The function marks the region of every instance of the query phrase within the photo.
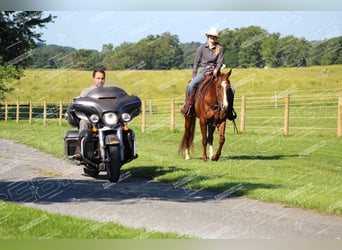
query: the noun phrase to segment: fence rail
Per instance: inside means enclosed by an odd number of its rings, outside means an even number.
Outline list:
[[[304,94],[288,93],[280,95],[276,94],[273,96],[246,96],[236,97],[235,104],[235,108],[238,114],[237,123],[240,123],[240,132],[244,133],[247,131],[257,131],[273,133],[281,131],[284,135],[288,135],[298,130],[303,131],[317,131],[331,133],[337,132],[337,137],[342,137],[342,92],[326,94]],[[170,128],[170,130],[183,129],[184,119],[179,111],[183,103],[183,99],[160,99],[156,100],[142,100],[142,112],[140,117],[133,120],[130,125],[141,127],[142,133],[147,133],[160,128]],[[40,102],[21,102],[17,101],[16,103],[0,102],[0,122],[5,123],[10,120],[15,120],[18,124],[20,120],[27,120],[30,124],[35,120],[42,120],[45,125],[48,120],[58,120],[59,125],[65,122],[64,117],[68,105],[66,105],[61,101],[57,103],[50,103],[46,101]]]

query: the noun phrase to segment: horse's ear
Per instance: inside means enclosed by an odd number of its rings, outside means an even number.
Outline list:
[[[229,78],[232,72],[232,69],[229,69],[231,70],[227,73],[228,77]]]

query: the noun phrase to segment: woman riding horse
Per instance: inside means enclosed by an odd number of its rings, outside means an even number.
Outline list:
[[[207,145],[209,145],[209,158],[214,161],[217,161],[220,157],[222,148],[225,142],[226,114],[228,107],[229,93],[228,89],[231,87],[229,78],[231,74],[232,70],[227,73],[222,72],[216,77],[212,76],[203,81],[199,86],[196,92],[196,97],[197,99],[194,105],[194,112],[190,112],[190,115],[185,115],[184,134],[179,150],[180,153],[185,155],[186,160],[190,159],[190,150],[193,144],[195,132],[196,117],[199,118],[199,121],[202,138],[203,154],[203,160],[207,161]],[[216,127],[219,133],[219,145],[215,154],[213,150],[213,135]]]
[[[188,115],[190,111],[192,105],[194,101],[191,94],[198,85],[203,80],[206,73],[213,74],[214,77],[217,77],[223,64],[224,51],[223,47],[219,45],[217,41],[219,34],[217,28],[212,28],[204,34],[207,36],[207,43],[202,44],[197,50],[192,73],[192,79],[187,86],[185,103],[181,110],[184,115]],[[229,120],[233,120],[236,118],[236,114],[233,108],[234,96],[234,92],[233,88],[230,88],[229,100],[227,100],[229,104],[226,115]],[[200,66],[200,71],[198,75],[197,73],[198,69]]]

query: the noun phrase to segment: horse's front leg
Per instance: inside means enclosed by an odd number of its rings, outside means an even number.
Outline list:
[[[205,121],[204,120],[200,120],[200,126],[202,137],[203,156],[203,160],[206,161],[207,161],[207,149],[206,151],[207,143],[207,126]]]
[[[211,159],[214,161],[218,161],[219,157],[220,157],[223,146],[225,142],[225,135],[226,121],[225,121],[221,123],[217,125],[217,126],[219,133],[219,146],[215,154]]]
[[[215,130],[215,126],[213,124],[209,124],[208,127],[208,135],[207,144],[209,144],[209,158],[212,159],[213,155],[213,135]]]

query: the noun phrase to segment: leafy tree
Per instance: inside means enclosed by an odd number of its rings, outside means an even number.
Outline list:
[[[267,38],[268,34],[265,30],[259,27],[255,26],[249,26],[249,27],[237,29],[233,31],[226,29],[222,31],[219,39],[220,43],[224,46],[225,50],[225,62],[228,67],[264,67],[265,63],[262,56],[262,47],[263,41]]]
[[[137,45],[133,43],[129,43],[125,42],[120,45],[121,46],[116,47],[113,51],[106,56],[105,61],[103,61],[104,66],[108,69],[117,69],[121,70],[131,68],[138,68],[137,64],[138,65],[143,64],[141,61],[140,55],[138,54]]]
[[[4,94],[13,90],[13,87],[11,87],[5,86],[4,82],[11,82],[15,80],[16,79],[20,79],[20,78],[22,75],[22,71],[18,70],[13,66],[3,66],[2,63],[2,59],[0,56],[0,100],[3,99],[4,99]]]
[[[53,45],[46,45],[42,43],[38,44],[37,48],[33,50],[31,58],[32,58],[32,63],[27,67],[34,68],[70,68],[73,64],[72,59],[72,55],[76,50],[76,49],[69,47]]]
[[[106,66],[111,65],[106,69],[162,69],[181,68],[183,64],[183,51],[179,44],[178,37],[167,32],[156,36],[149,34],[146,38],[142,39],[136,43],[124,43],[117,47],[112,51],[105,53],[103,64]]]
[[[327,41],[326,42],[324,48],[323,47],[324,52],[322,55],[320,63],[322,64],[320,65],[342,64],[342,37],[338,37],[338,38],[331,39]]]
[[[194,61],[195,56],[197,48],[202,44],[198,42],[192,42],[190,43],[186,43],[180,44],[180,47],[183,51],[183,63],[182,68],[192,68]]]
[[[306,59],[308,55],[309,48],[309,44],[304,38],[300,39],[293,36],[287,36],[285,37],[280,39],[278,43],[278,48],[276,53],[277,61],[276,65],[279,66],[289,67],[304,66],[302,61],[306,61]]]
[[[72,68],[84,70],[93,70],[93,69],[98,67],[102,67],[102,60],[99,52],[95,50],[83,49],[79,49],[81,50],[74,51],[72,54],[73,65]]]
[[[278,33],[273,33],[266,37],[265,38],[262,43],[261,48],[261,53],[265,66],[272,67],[277,67],[277,60],[276,55],[277,49],[277,45],[279,41],[280,34]]]
[[[43,12],[39,11],[0,11],[0,72],[0,98],[3,98],[5,92],[11,91],[11,88],[5,86],[5,80],[10,81],[14,79],[19,79],[23,74],[22,69],[26,67],[30,63],[32,51],[36,46],[38,42],[42,42],[41,38],[42,34],[35,31],[36,27],[45,27],[45,24],[53,21],[54,17],[50,15],[46,17],[43,17]]]
[[[259,27],[255,26],[249,26],[251,27],[243,28],[239,29],[236,31],[239,43],[240,43],[238,55],[239,65],[242,67],[264,67],[264,63],[262,59],[261,50],[262,46],[262,42],[267,36],[267,32]]]
[[[225,63],[227,67],[233,68],[238,67],[239,64],[238,55],[240,43],[235,32],[231,30],[227,29],[225,29],[220,32],[220,34],[218,42],[223,46],[225,51],[224,56],[224,63]]]

